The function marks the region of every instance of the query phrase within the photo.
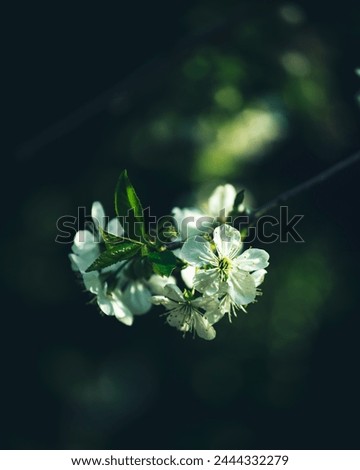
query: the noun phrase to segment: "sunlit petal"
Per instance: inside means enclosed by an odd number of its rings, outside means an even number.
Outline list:
[[[255,282],[251,275],[244,271],[238,270],[234,270],[231,274],[228,285],[228,292],[233,301],[238,305],[246,305],[254,301],[256,296],[256,289]]]
[[[209,214],[215,217],[218,217],[226,215],[232,210],[236,195],[236,190],[231,184],[227,184],[222,186],[218,186],[213,192],[208,201]]]
[[[176,302],[184,302],[184,297],[180,289],[174,284],[167,284],[164,289],[164,292],[167,297]]]
[[[109,222],[106,229],[109,233],[114,235],[120,237],[124,235],[124,230],[119,221],[118,218],[114,218],[109,221]]]
[[[266,268],[269,264],[268,259],[269,261],[269,254],[265,250],[259,249],[248,249],[238,257],[235,261],[236,264],[239,269],[250,272],[253,271]]]
[[[100,228],[105,229],[106,223],[106,219],[104,210],[102,205],[99,201],[95,201],[92,205],[91,214],[94,224],[98,231],[99,229]]]
[[[180,258],[186,261],[191,265],[196,266],[202,266],[208,264],[212,265],[216,265],[217,259],[215,255],[212,251],[209,242],[205,241],[197,241],[194,237],[185,242],[181,250],[180,254]],[[201,237],[197,237],[198,240]]]
[[[194,312],[194,327],[197,334],[200,338],[207,340],[212,340],[216,337],[216,333],[215,329],[211,326],[207,319],[202,316],[198,313]]]
[[[197,272],[194,278],[194,285],[195,289],[207,295],[214,295],[219,291],[220,283],[218,272],[216,269],[210,269]]]
[[[227,224],[223,224],[215,229],[213,236],[217,251],[220,257],[224,257],[232,259],[236,257],[240,251],[242,247],[241,236],[240,232],[236,229]]]
[[[257,287],[264,281],[265,276],[267,273],[268,272],[264,269],[260,269],[258,270],[253,272],[251,275],[253,277],[255,284],[256,288]]]

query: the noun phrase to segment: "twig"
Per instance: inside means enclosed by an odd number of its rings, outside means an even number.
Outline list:
[[[249,218],[248,222],[250,225],[255,222],[255,220],[267,212],[280,204],[297,195],[328,179],[340,171],[354,164],[360,160],[360,150],[354,154],[343,160],[317,175],[289,190],[280,194],[269,202],[257,209],[248,213]],[[174,242],[170,242],[166,244],[167,249],[172,250],[182,247],[183,242],[179,241]]]
[[[295,196],[311,188],[316,185],[321,183],[328,179],[340,171],[354,164],[360,160],[360,150],[354,154],[343,160],[342,160],[326,170],[304,182],[287,191],[280,194],[269,202],[263,205],[259,208],[252,212],[251,215],[253,218],[257,218],[261,216],[273,208]]]

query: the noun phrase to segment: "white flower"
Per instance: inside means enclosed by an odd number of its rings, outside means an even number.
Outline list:
[[[114,292],[121,293],[123,301],[129,308],[134,315],[141,315],[147,313],[150,309],[152,305],[152,295],[162,293],[165,285],[168,284],[175,284],[176,280],[172,277],[168,278],[167,277],[154,274],[148,279],[143,278],[137,279],[129,279],[126,275],[126,271],[120,271],[118,278],[117,287]]]
[[[204,208],[204,212],[209,215],[213,217],[225,220],[228,215],[232,211],[237,193],[235,187],[229,184],[224,184],[226,185],[221,185],[215,188],[208,201]]]
[[[183,294],[177,286],[173,284],[167,284],[164,289],[165,296],[153,296],[152,301],[155,305],[164,305],[168,312],[166,320],[169,325],[174,327],[183,332],[196,332],[198,336],[206,340],[211,340],[215,338],[216,334],[215,330],[206,319],[207,312],[212,312],[218,310],[218,303],[216,300],[202,297],[193,298],[189,290]],[[206,311],[204,317],[202,311]]]
[[[117,218],[112,219],[106,226],[106,217],[101,203],[97,201],[93,203],[91,213],[96,230],[93,234],[88,230],[78,231],[75,236],[72,248],[73,253],[69,255],[73,270],[78,271],[82,274],[83,279],[86,289],[93,293],[97,292],[99,285],[99,272],[95,271],[86,274],[86,269],[95,261],[100,254],[100,246],[99,227],[106,230],[113,235],[122,236],[124,231]],[[102,271],[107,272],[116,271],[122,263],[117,263]]]
[[[106,281],[100,287],[97,293],[97,302],[99,307],[104,314],[110,316],[114,316],[121,322],[128,326],[132,326],[134,317],[133,312],[126,304],[124,300],[124,296],[121,290],[117,289],[109,290]]]
[[[193,266],[189,265],[182,269],[180,273],[183,281],[188,288],[191,289],[194,287],[194,282],[193,282],[195,274],[196,274],[196,268]],[[179,249],[179,252],[178,257],[179,257],[181,252]]]
[[[180,257],[190,265],[196,268],[196,273],[193,280],[195,289],[204,294],[210,296],[216,295],[224,299],[221,305],[223,312],[237,309],[254,301],[257,294],[257,287],[262,281],[266,272],[264,268],[268,266],[269,255],[266,251],[258,249],[249,249],[241,254],[242,245],[240,232],[231,226],[224,224],[214,229],[213,237],[215,252],[210,243],[199,237],[195,237],[186,241],[181,250]]]
[[[224,222],[234,208],[234,204],[237,192],[233,185],[225,184],[216,187],[209,198],[205,203],[200,204],[201,210],[196,208],[185,208],[181,209],[178,207],[173,208],[172,213],[176,223],[179,234],[179,238],[175,239],[184,241],[189,238],[206,233],[211,233],[214,227],[220,223]],[[238,209],[244,209],[241,204]]]
[[[109,289],[106,282],[101,285],[100,289],[96,292],[97,296],[97,302],[102,312],[109,316],[115,316],[121,322],[128,326],[133,325],[134,315],[142,315],[148,312],[152,305],[152,294],[162,291],[164,284],[170,282],[175,282],[174,278],[167,278],[157,275],[153,275],[147,280],[143,279],[133,280],[126,277],[121,270],[118,276],[117,283],[114,288]]]
[[[159,293],[167,282],[175,282],[174,278],[169,279],[155,274],[148,279],[130,279],[123,268],[128,262],[122,261],[99,271],[86,272],[87,268],[95,261],[100,254],[100,244],[99,229],[106,229],[109,233],[119,236],[123,235],[124,231],[117,218],[113,219],[107,224],[105,215],[102,205],[98,202],[93,202],[91,214],[96,228],[94,234],[88,230],[76,232],[72,249],[73,253],[69,254],[73,270],[80,272],[86,289],[96,296],[97,303],[100,309],[105,315],[113,316],[126,325],[131,326],[135,315],[141,315],[149,311],[152,305],[151,300],[152,293]]]
[[[231,323],[231,314],[233,314],[236,318],[237,314],[237,310],[240,309],[246,312],[244,305],[239,305],[234,302],[230,294],[226,293],[220,300],[219,306],[219,310],[220,314],[209,316],[208,321],[213,324],[220,320],[227,312]],[[260,269],[250,274],[255,282],[255,287],[257,287],[262,283],[267,272],[265,269]],[[256,290],[256,295],[260,294],[258,290]]]
[[[124,230],[120,223],[118,219],[116,218],[111,219],[108,224],[106,224],[107,218],[104,211],[103,207],[101,203],[97,201],[95,201],[92,206],[91,215],[97,230],[102,229],[106,229],[110,233],[119,237],[124,236]]]
[[[187,208],[181,209],[178,207],[172,208],[172,215],[176,223],[178,233],[179,237],[175,238],[174,241],[179,240],[183,241],[190,237],[194,236],[201,233],[200,220],[205,215],[199,209],[193,208]]]

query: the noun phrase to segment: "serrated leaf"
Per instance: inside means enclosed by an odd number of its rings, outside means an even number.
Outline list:
[[[118,245],[119,243],[123,243],[124,241],[125,240],[121,237],[119,237],[109,232],[108,232],[100,227],[99,226],[99,230],[101,234],[103,240],[106,246]]]
[[[120,261],[128,259],[133,257],[141,249],[141,245],[131,242],[123,242],[116,245],[111,246],[107,246],[106,251],[102,252],[96,260],[87,268],[86,272],[96,271],[110,266]]]
[[[238,206],[242,204],[244,199],[245,194],[245,190],[244,189],[240,191],[236,195],[233,207],[233,209],[235,212],[238,208]]]
[[[143,238],[145,234],[143,207],[128,177],[127,171],[125,169],[121,174],[118,180],[115,191],[115,210],[117,215],[123,218],[128,223],[125,223],[129,237],[134,239],[138,239],[139,235]],[[139,234],[135,228],[135,223],[137,223]]]
[[[177,259],[175,255],[170,251],[163,251],[161,252],[153,252],[149,253],[148,258],[152,265],[154,272],[162,276],[170,276],[173,271],[177,265]]]

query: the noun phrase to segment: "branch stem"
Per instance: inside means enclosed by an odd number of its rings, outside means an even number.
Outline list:
[[[360,150],[347,158],[337,163],[326,170],[304,182],[287,191],[280,194],[270,201],[251,212],[250,213],[250,224],[270,210],[303,192],[323,182],[339,172],[340,171],[360,161]],[[174,242],[170,242],[166,244],[167,249],[173,250],[182,246],[183,242],[179,241]]]
[[[340,171],[354,164],[360,160],[360,150],[358,152],[339,162],[317,175],[287,191],[280,194],[270,201],[252,212],[252,217],[256,219],[280,204],[285,202],[291,198],[323,182],[331,177]]]

